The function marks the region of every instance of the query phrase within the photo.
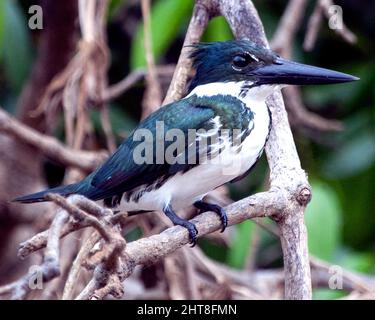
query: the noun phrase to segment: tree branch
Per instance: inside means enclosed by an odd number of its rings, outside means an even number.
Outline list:
[[[196,0],[192,15],[185,38],[178,62],[170,85],[166,96],[163,102],[163,105],[177,100],[181,98],[186,90],[186,86],[190,70],[191,70],[191,61],[189,58],[189,50],[188,46],[199,41],[211,17],[209,8],[210,9],[214,2],[209,0]]]
[[[307,2],[307,0],[290,0],[280,20],[279,24],[271,41],[271,48],[287,58],[290,58],[291,54],[293,41],[300,25],[303,17]]]
[[[147,67],[148,72],[146,76],[146,88],[143,99],[142,104],[142,118],[144,118],[159,108],[162,101],[162,97],[161,88],[158,79],[155,64],[152,48],[151,25],[150,0],[141,0],[141,5],[144,27],[144,45]]]
[[[311,190],[305,173],[302,169],[288,121],[281,93],[279,92],[272,95],[267,102],[272,115],[272,127],[266,147],[266,153],[270,169],[270,179],[271,189],[289,199],[273,218],[277,223],[279,227],[284,260],[285,280],[285,299],[311,299],[312,294],[307,242],[307,233],[303,218],[305,207],[311,199]],[[221,11],[228,21],[236,36],[246,37],[258,44],[269,47],[261,21],[255,8],[251,1],[243,0],[238,1],[230,0],[221,2]]]
[[[44,254],[43,263],[35,269],[13,283],[0,288],[0,295],[11,294],[11,299],[18,300],[24,299],[33,288],[31,285],[34,281],[39,279],[45,282],[47,282],[60,275],[59,258],[59,236],[64,224],[68,217],[68,215],[62,210],[57,213],[50,227],[48,235],[46,240],[47,246]]]
[[[307,110],[303,103],[299,87],[295,86],[291,86],[284,89],[283,93],[286,103],[289,119],[292,125],[298,128],[306,129],[309,131],[340,131],[343,127],[339,121],[326,119]],[[271,41],[271,48],[277,52],[285,58],[290,59],[292,55],[292,48],[294,39],[302,21],[307,2],[306,0],[290,0],[285,10],[274,35]]]
[[[331,16],[330,13],[330,9],[335,3],[331,0],[317,0],[313,13],[310,18],[308,23],[307,30],[303,46],[306,51],[311,51],[314,47],[321,24],[323,19],[323,14],[329,20]],[[353,44],[357,42],[357,38],[355,34],[351,32],[343,23],[342,28],[335,28],[334,31],[346,41],[350,44]]]
[[[42,134],[26,125],[23,124],[12,117],[5,111],[0,108],[0,132],[3,132],[14,137],[20,141],[28,144],[38,149],[46,156],[60,163],[65,165],[79,168],[87,172],[94,170],[100,164],[104,161],[107,156],[106,151],[98,152],[74,150],[66,146],[53,137]]]

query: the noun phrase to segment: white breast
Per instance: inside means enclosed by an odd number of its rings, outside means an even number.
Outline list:
[[[229,94],[238,96],[254,114],[254,120],[249,124],[253,128],[242,144],[239,153],[231,145],[230,141],[226,141],[227,145],[223,152],[218,156],[203,164],[199,165],[184,173],[179,173],[172,177],[159,188],[150,192],[146,192],[141,196],[137,202],[131,201],[129,202],[121,201],[121,208],[126,211],[141,210],[162,210],[166,204],[171,203],[172,207],[176,210],[190,205],[201,198],[210,191],[246,172],[257,160],[259,155],[262,151],[269,132],[269,126],[270,122],[269,113],[265,103],[265,98],[275,89],[270,86],[266,86],[251,88],[247,93],[245,97],[240,97],[241,88],[243,83],[213,83],[199,86],[193,90],[190,94],[205,95]]]

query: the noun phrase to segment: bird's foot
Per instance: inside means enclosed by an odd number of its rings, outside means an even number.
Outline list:
[[[181,225],[184,227],[188,230],[190,241],[191,247],[194,247],[196,245],[197,241],[198,230],[197,230],[196,226],[192,223],[188,221],[186,221],[186,225]]]
[[[210,204],[202,201],[198,201],[194,203],[194,205],[195,207],[200,210],[200,212],[212,211],[218,214],[219,217],[221,222],[222,226],[221,232],[225,232],[224,231],[228,225],[228,218],[225,209],[220,206],[215,204]]]
[[[164,208],[164,212],[169,219],[171,220],[174,225],[179,225],[184,227],[188,230],[191,246],[192,247],[196,246],[197,240],[198,231],[196,227],[193,223],[181,218],[175,213],[170,205],[168,205]]]

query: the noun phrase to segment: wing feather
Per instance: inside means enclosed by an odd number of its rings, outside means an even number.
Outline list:
[[[220,139],[211,145],[207,142],[206,147],[202,147],[200,143],[205,134],[199,134],[201,130],[214,133],[223,126],[227,129],[242,128],[246,136],[250,133],[249,126],[254,116],[242,102],[234,97],[218,95],[215,99],[193,95],[177,102],[164,106],[141,122],[129,138],[124,141],[113,155],[95,172],[90,175],[91,193],[88,197],[95,200],[104,199],[120,195],[140,186],[161,183],[176,173],[187,171],[197,164],[201,156],[222,151]],[[156,150],[156,124],[159,120],[164,126],[164,133],[171,129],[180,129],[186,138],[179,142],[183,144],[178,150],[184,151],[176,155],[177,162],[172,164],[167,162],[157,163],[156,152],[153,153],[152,164],[136,163],[133,156],[136,149],[142,141],[135,141],[134,134],[138,129],[147,129],[152,133],[154,151]],[[163,150],[164,154],[173,141],[164,141]],[[195,132],[192,139],[191,132]]]
[[[139,186],[152,184],[159,179],[166,179],[170,176],[180,171],[188,170],[192,165],[191,160],[187,158],[174,164],[165,163],[157,164],[154,155],[152,164],[139,164],[134,161],[133,153],[136,148],[142,141],[134,141],[134,132],[120,146],[117,150],[96,172],[91,178],[92,192],[89,197],[97,200],[107,198],[133,189]],[[162,121],[164,125],[164,131],[177,128],[181,130],[186,138],[188,137],[188,130],[191,129],[197,130],[201,129],[208,130],[213,126],[211,119],[215,117],[215,112],[210,108],[195,105],[188,99],[184,99],[163,107],[144,120],[135,130],[144,129],[150,130],[154,139],[153,141],[154,151],[156,147],[156,121]],[[188,150],[191,146],[186,139],[183,143],[182,149],[186,155],[196,154]],[[171,142],[164,142],[164,152]]]

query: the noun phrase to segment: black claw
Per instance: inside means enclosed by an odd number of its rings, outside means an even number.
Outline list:
[[[196,227],[193,223],[187,222],[186,226],[185,226],[188,231],[190,240],[191,247],[194,247],[197,243],[197,239],[198,231]]]
[[[218,214],[219,217],[221,222],[222,226],[221,232],[225,232],[224,231],[228,225],[228,219],[225,209],[219,206],[220,205],[210,204],[202,201],[198,201],[194,203],[194,206],[200,210],[201,212],[212,211]]]
[[[228,225],[228,218],[226,212],[223,208],[220,208],[220,212],[218,212],[222,225],[221,233],[222,231],[223,233]]]
[[[179,225],[185,227],[188,231],[191,245],[192,248],[196,245],[197,241],[198,230],[194,224],[177,216],[175,212],[173,210],[170,205],[168,205],[164,208],[164,212],[167,216],[175,225]]]

